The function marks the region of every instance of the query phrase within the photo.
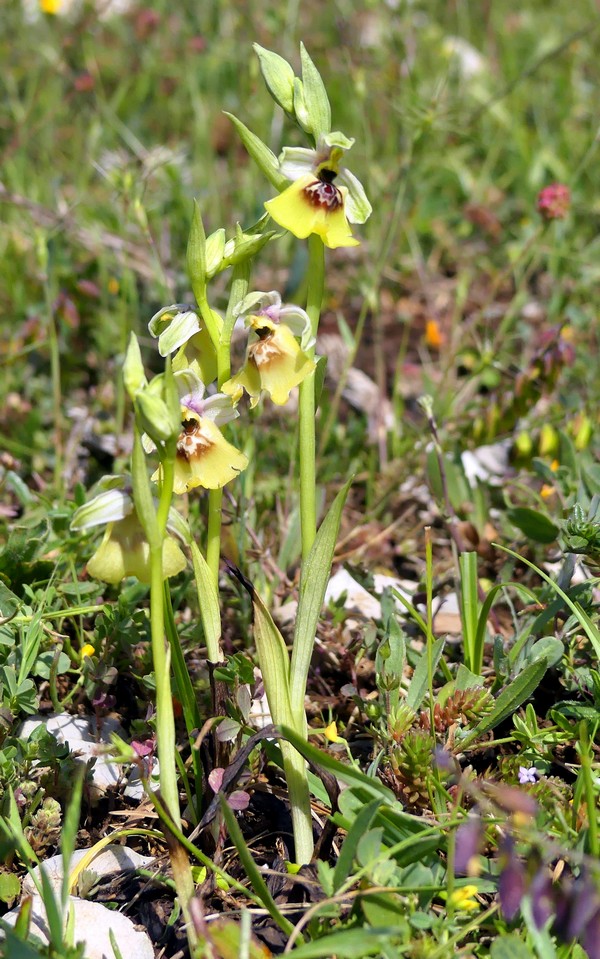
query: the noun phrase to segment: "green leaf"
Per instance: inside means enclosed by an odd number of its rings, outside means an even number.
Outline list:
[[[458,668],[456,676],[455,687],[456,691],[464,691],[468,689],[478,688],[484,686],[484,680],[481,675],[477,675],[468,669],[465,665],[461,663]]]
[[[316,358],[316,367],[314,376],[315,396],[315,410],[318,410],[323,389],[325,380],[328,358],[324,355]]]
[[[276,189],[281,192],[289,185],[287,179],[280,173],[278,160],[271,150],[234,115],[224,111],[234,125],[246,150],[263,173]]]
[[[381,804],[381,798],[376,798],[360,810],[351,828],[343,842],[333,875],[333,892],[337,892],[348,877],[354,861],[359,841],[370,825]]]
[[[333,955],[340,959],[361,959],[366,956],[382,954],[382,950],[399,939],[398,928],[392,927],[362,929],[358,928],[341,930],[324,936],[312,942],[307,943],[293,950],[294,959],[325,959]]]
[[[377,828],[367,830],[359,839],[356,851],[356,857],[359,864],[364,867],[370,867],[376,862],[381,852],[382,847],[383,831],[383,827],[375,827]]]
[[[32,671],[33,675],[45,679],[49,679],[54,659],[54,652],[48,651],[39,655],[33,666]],[[62,650],[59,654],[56,669],[56,675],[61,675],[67,672],[70,666],[70,658]]]
[[[552,666],[561,660],[564,653],[564,645],[562,641],[556,637],[547,636],[542,638],[533,644],[526,657],[526,663],[532,663],[545,657],[548,667]]]
[[[512,550],[499,544],[492,544],[515,558],[520,560],[536,572],[562,599],[579,621],[583,629],[590,640],[597,658],[600,659],[600,632],[583,609],[578,604],[574,603],[566,593],[544,572],[531,562]]]
[[[201,303],[205,299],[206,291],[206,237],[200,209],[195,198],[192,221],[188,240],[186,256],[188,273],[197,302]]]
[[[477,552],[469,551],[461,554],[459,558],[460,576],[461,615],[464,649],[466,664],[470,670],[477,674],[481,673],[483,654],[483,641],[479,646],[476,641],[478,634],[477,628],[479,608],[477,562]]]
[[[302,566],[299,594],[298,612],[295,627],[290,676],[290,702],[295,714],[303,710],[308,672],[313,649],[319,616],[322,608],[340,523],[342,511],[352,478],[340,490],[330,507],[318,531],[307,561]]]
[[[428,684],[428,657],[426,648],[421,654],[414,671],[408,690],[405,702],[409,706],[416,711],[420,707],[426,692]],[[443,651],[445,643],[445,638],[441,637],[432,643],[432,672],[435,672]]]
[[[289,114],[293,114],[294,88],[294,73],[292,68],[286,60],[274,52],[264,48],[257,43],[253,43],[253,48],[258,57],[261,71],[264,81],[273,99]]]
[[[9,926],[4,926],[5,942],[6,951],[3,955],[9,956],[13,959],[40,959],[43,953],[33,945],[33,942],[22,941]],[[21,914],[26,908],[25,902],[21,907]]]
[[[494,728],[510,715],[529,698],[538,686],[548,667],[547,659],[543,658],[526,667],[500,694],[497,698],[493,709],[461,743],[462,748],[484,733]]]
[[[19,895],[21,890],[21,884],[19,879],[14,873],[0,873],[0,899],[2,902],[9,903]]]
[[[227,803],[226,797],[221,794],[220,799],[221,811],[232,841],[235,846],[246,875],[250,881],[255,893],[259,897],[270,916],[288,936],[294,928],[292,923],[282,915],[270,893],[264,878],[252,856],[233,812]]]
[[[559,534],[559,529],[548,516],[530,508],[519,507],[508,510],[507,513],[509,520],[529,538],[536,542],[547,544],[554,542]]]
[[[515,934],[511,934],[502,936],[494,940],[490,949],[490,959],[531,959],[531,953],[529,947]]]
[[[16,615],[19,609],[21,602],[15,594],[0,580],[0,625],[7,623]]]
[[[325,87],[321,76],[305,48],[301,42],[302,79],[304,102],[308,116],[309,124],[307,131],[312,133],[316,139],[323,134],[329,133],[331,129],[331,108]]]
[[[200,613],[209,662],[219,662],[223,659],[220,647],[221,627],[221,622],[218,592],[210,569],[203,555],[194,540],[190,538],[189,543],[200,606]]]
[[[290,662],[286,644],[269,611],[259,595],[253,590],[252,597],[254,616],[254,635],[258,661],[271,714],[275,722],[296,725],[290,703]]]

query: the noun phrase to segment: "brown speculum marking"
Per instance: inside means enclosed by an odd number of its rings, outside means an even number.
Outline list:
[[[177,443],[177,456],[182,458],[188,461],[205,453],[213,444],[201,431],[201,424],[197,421],[193,419],[189,419],[182,422],[182,431]]]
[[[337,175],[335,171],[325,168],[318,171],[316,180],[306,186],[303,192],[307,200],[314,206],[323,208],[329,212],[333,212],[343,205],[343,197],[341,192],[335,185],[333,181]]]

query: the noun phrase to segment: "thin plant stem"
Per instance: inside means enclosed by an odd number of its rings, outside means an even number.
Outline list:
[[[160,767],[161,792],[166,806],[174,822],[180,827],[181,822],[179,804],[179,797],[174,756],[176,744],[170,673],[170,653],[165,638],[164,586],[162,557],[166,520],[172,494],[174,470],[173,460],[166,458],[162,465],[162,483],[156,521],[156,536],[150,544],[151,583],[150,602],[151,644],[156,686],[157,748]]]
[[[247,294],[249,281],[250,267],[248,262],[238,266],[234,269],[226,317],[215,346],[217,355],[217,376],[218,390],[231,377],[231,338],[235,320],[234,309]],[[217,587],[221,547],[223,489],[209,490],[206,559]],[[211,311],[206,300],[199,304],[203,318]]]
[[[316,535],[316,466],[315,421],[316,408],[315,397],[315,375],[313,371],[299,386],[299,454],[302,561],[306,563]],[[324,290],[324,245],[319,235],[311,235],[308,240],[309,259],[307,300],[306,311],[310,319],[313,339],[317,336]],[[314,357],[314,345],[309,352]]]
[[[62,381],[59,335],[53,300],[53,294],[49,272],[48,259],[48,252],[47,247],[43,251],[46,267],[46,273],[44,285],[44,291],[48,325],[48,341],[50,356],[53,416],[54,467],[54,483],[56,491],[62,496],[63,447],[62,424]]]
[[[590,855],[597,860],[600,848],[598,837],[597,807],[591,763],[590,738],[586,722],[581,722],[579,729],[579,742],[577,747],[581,762],[581,774],[587,810],[588,826],[588,846]]]
[[[169,509],[172,497],[174,476],[174,457],[166,457],[162,463],[160,496],[153,533],[150,544],[150,570],[151,580],[150,603],[151,641],[156,688],[156,717],[157,751],[160,768],[160,785],[162,797],[169,815],[176,828],[181,829],[181,819],[177,776],[175,724],[171,689],[170,650],[165,637],[165,602],[163,568],[163,546]],[[186,925],[187,936],[192,954],[197,944],[197,937],[189,910],[189,903],[194,894],[194,884],[187,853],[167,830],[165,834],[169,848],[169,855],[179,899]]]
[[[429,695],[430,727],[433,733],[435,729],[434,701],[433,684],[433,615],[432,604],[433,582],[432,547],[431,536],[431,527],[425,527],[425,534],[426,566],[426,617],[427,631],[426,635],[427,649],[428,689]]]

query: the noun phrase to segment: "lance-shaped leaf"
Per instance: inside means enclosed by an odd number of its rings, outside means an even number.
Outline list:
[[[194,200],[194,208],[186,255],[188,272],[196,300],[200,303],[205,298],[206,284],[206,237],[199,206],[196,200]]]
[[[230,566],[230,571],[246,589],[252,599],[254,619],[254,635],[258,661],[261,671],[269,708],[274,721],[297,728],[290,707],[290,687],[289,682],[290,660],[284,639],[274,622],[268,609],[252,585],[237,568]]]
[[[303,564],[300,585],[300,592],[291,663],[290,682],[291,704],[295,715],[303,708],[308,672],[314,644],[318,620],[322,607],[329,576],[343,508],[352,479],[350,479],[338,493],[320,527],[309,555],[307,562]]]
[[[194,571],[200,602],[200,612],[209,661],[217,663],[223,660],[220,644],[221,630],[221,623],[218,594],[213,575],[205,559],[194,540],[189,536],[185,538],[190,547]]]

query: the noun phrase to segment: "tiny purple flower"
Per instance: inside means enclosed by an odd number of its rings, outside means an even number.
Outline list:
[[[520,765],[518,775],[519,783],[522,784],[535,783],[537,780],[538,772],[535,766],[528,768]]]

